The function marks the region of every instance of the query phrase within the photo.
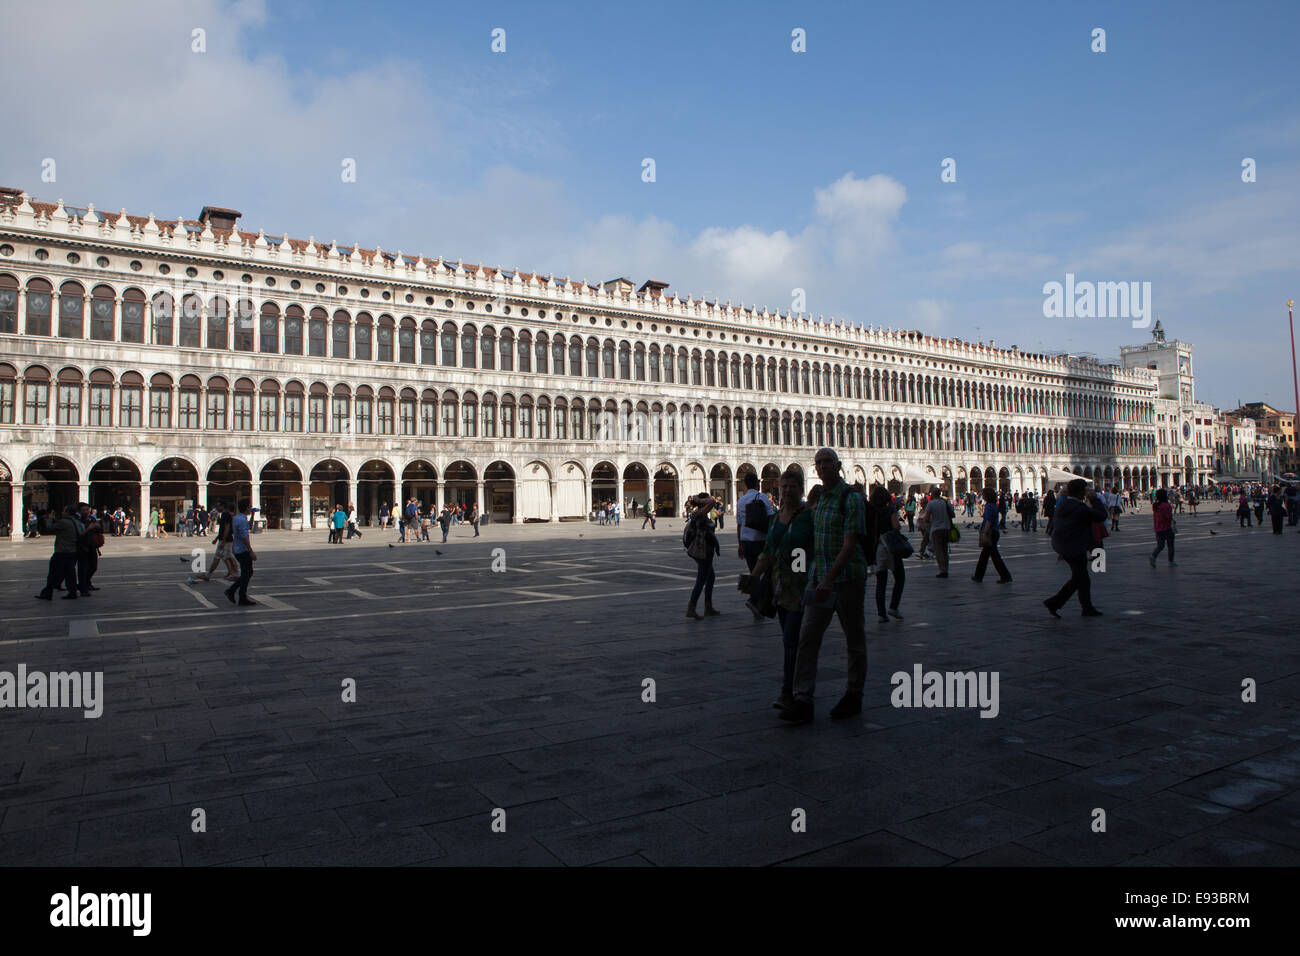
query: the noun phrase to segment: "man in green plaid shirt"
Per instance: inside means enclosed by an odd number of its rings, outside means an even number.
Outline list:
[[[817,662],[822,640],[833,616],[837,616],[847,640],[848,674],[845,694],[830,712],[833,718],[860,715],[867,668],[864,607],[867,567],[859,540],[866,535],[866,501],[840,476],[841,464],[834,450],[824,447],[815,455],[815,466],[822,484],[821,493],[813,512],[814,542],[812,592],[806,599],[794,674],[794,703],[779,715],[785,720],[801,724],[812,720]]]

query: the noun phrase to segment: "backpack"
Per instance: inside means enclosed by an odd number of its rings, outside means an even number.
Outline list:
[[[688,555],[697,560],[706,560],[710,553],[707,534],[702,532],[697,519],[691,519],[684,528],[682,543]]]
[[[745,506],[744,517],[744,524],[747,529],[766,534],[769,527],[770,517],[765,503],[761,495],[757,495]]]

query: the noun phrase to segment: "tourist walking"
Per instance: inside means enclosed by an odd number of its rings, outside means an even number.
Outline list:
[[[782,719],[801,724],[813,720],[817,662],[823,639],[833,617],[837,617],[847,642],[847,678],[844,696],[829,712],[834,719],[860,714],[867,671],[867,657],[864,610],[867,563],[860,540],[867,535],[866,502],[841,476],[841,463],[834,449],[824,447],[816,453],[815,464],[822,490],[813,509],[813,564],[809,587],[804,596],[804,616],[796,655],[793,704],[779,715]]]
[[[347,539],[352,539],[353,537],[362,538],[362,533],[358,528],[358,516],[355,504],[349,504],[349,508],[347,518]]]
[[[947,578],[949,570],[950,546],[955,510],[940,492],[932,496],[926,507],[930,542],[939,570],[935,578]]]
[[[1043,513],[1047,520],[1045,531],[1049,536],[1053,530],[1053,519],[1057,501],[1057,497],[1054,489],[1049,489],[1043,503]]]
[[[748,570],[752,572],[759,556],[764,549],[771,517],[776,512],[771,503],[759,490],[758,474],[751,471],[746,473],[744,480],[746,490],[737,503],[736,527],[738,547],[738,554],[746,563]]]
[[[77,545],[78,531],[75,517],[76,509],[70,504],[64,510],[63,514],[56,518],[52,512],[45,515],[42,526],[45,532],[54,536],[53,552],[49,563],[45,587],[34,597],[44,600],[52,600],[53,591],[60,587],[65,590],[64,599],[76,599],[78,595],[77,568]]]
[[[644,510],[642,529],[643,531],[648,521],[652,531],[656,528],[656,517],[655,510],[648,502]]]
[[[480,537],[479,527],[480,523],[480,516],[477,501],[471,505],[469,521],[474,531],[474,537]]]
[[[1280,486],[1274,485],[1271,489],[1266,501],[1266,506],[1272,522],[1272,533],[1276,535],[1283,535],[1283,523],[1286,513]]]
[[[808,567],[806,558],[796,559],[795,551],[805,556],[812,552],[814,531],[812,513],[803,500],[804,476],[799,469],[789,468],[782,474],[779,482],[781,505],[770,523],[763,550],[748,581],[750,595],[757,597],[756,591],[764,574],[770,571],[773,583],[773,599],[782,633],[783,651],[783,672],[781,690],[772,707],[784,711],[794,704],[793,685],[796,659],[803,616],[803,597],[808,584]]]
[[[234,557],[239,567],[239,577],[224,593],[231,602],[243,606],[251,606],[259,603],[247,597],[247,591],[253,572],[253,564],[256,560],[256,554],[251,545],[250,532],[251,528],[249,519],[250,509],[249,503],[243,503],[238,514],[234,515],[231,525]]]
[[[1153,510],[1153,526],[1157,541],[1157,547],[1149,556],[1150,567],[1155,568],[1157,556],[1167,547],[1168,555],[1168,566],[1173,567],[1177,566],[1175,559],[1175,533],[1172,508],[1169,503],[1167,489],[1159,488],[1156,494],[1156,500]]]
[[[702,493],[689,501],[692,509],[683,532],[683,544],[688,554],[697,564],[696,578],[686,612],[686,617],[698,620],[705,615],[717,615],[721,613],[712,605],[712,599],[715,577],[713,562],[715,556],[720,556],[720,546],[715,534],[715,525],[708,515],[712,505],[712,497],[707,493]],[[697,614],[696,607],[702,591],[705,602],[704,615]]]
[[[1252,527],[1250,504],[1249,498],[1243,489],[1238,498],[1237,516],[1239,520],[1239,527],[1244,527],[1248,528]]]
[[[986,486],[982,492],[985,502],[983,517],[979,532],[979,542],[981,549],[975,570],[971,580],[977,583],[982,582],[990,560],[999,575],[999,583],[1010,583],[1012,578],[998,550],[999,530],[998,526],[1000,513],[997,493],[990,487]]]
[[[1060,618],[1058,612],[1077,591],[1083,616],[1101,616],[1101,612],[1093,606],[1089,573],[1089,556],[1095,545],[1093,525],[1100,522],[1104,531],[1107,514],[1094,492],[1087,492],[1087,482],[1080,478],[1071,481],[1067,487],[1067,492],[1058,504],[1052,544],[1060,559],[1068,564],[1072,576],[1057,593],[1043,602],[1053,617]]]
[[[438,521],[442,534],[442,543],[446,543],[452,520],[450,509],[448,507],[444,507],[438,516]],[[424,540],[428,540],[427,525],[424,532],[425,536]]]
[[[78,503],[75,519],[78,532],[77,545],[77,574],[79,593],[83,596],[89,596],[92,591],[100,590],[91,582],[97,570],[100,549],[104,543],[103,527],[87,502]]]
[[[899,606],[905,583],[905,571],[902,557],[897,553],[892,545],[901,538],[901,521],[887,488],[877,485],[871,495],[870,505],[874,509],[876,522],[881,531],[875,556],[876,579],[876,601],[879,618],[882,623],[888,623],[890,615],[898,619],[903,619]],[[887,616],[885,602],[885,593],[891,570],[895,576]],[[899,532],[897,538],[890,532]]]

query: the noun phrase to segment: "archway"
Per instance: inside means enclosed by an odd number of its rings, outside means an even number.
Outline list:
[[[718,463],[713,466],[710,472],[710,478],[709,487],[710,493],[722,501],[725,506],[735,504],[731,494],[731,469],[724,463]]]
[[[314,465],[309,475],[312,528],[329,528],[329,519],[336,505],[342,504],[346,507],[349,502],[349,487],[350,471],[344,464],[336,459],[327,459]]]
[[[735,493],[737,501],[746,491],[745,480],[748,475],[752,474],[757,476],[757,471],[753,465],[749,463],[743,463],[737,468],[735,486]]]
[[[760,477],[760,491],[766,494],[774,496],[779,495],[779,487],[780,469],[775,463],[768,463],[763,468]]]
[[[590,510],[594,510],[608,502],[614,501],[617,491],[617,470],[611,462],[601,462],[592,469],[590,495],[591,493]]]
[[[556,512],[560,520],[586,520],[588,512],[588,495],[585,488],[586,475],[585,470],[578,462],[568,461],[561,465],[557,478],[556,493]]]
[[[355,504],[357,509],[358,524],[365,526],[370,526],[376,524],[381,503],[394,504],[394,473],[392,467],[383,460],[374,459],[366,462],[358,470],[357,493],[358,500]]]
[[[79,488],[79,474],[77,468],[68,459],[58,456],[43,456],[30,464],[25,470],[23,478],[23,505],[25,509],[36,511],[38,515],[47,510],[60,515],[66,506],[78,504]]]
[[[515,492],[515,474],[513,468],[503,461],[496,461],[486,467],[484,474],[484,493],[486,502],[482,509],[491,514],[491,521],[506,523],[514,521],[516,507]]]
[[[524,521],[551,521],[554,515],[551,474],[549,468],[541,461],[531,461],[521,471],[519,513]]]
[[[159,512],[159,523],[164,529],[176,532],[180,530],[185,511],[194,506],[199,498],[197,469],[188,461],[173,457],[161,461],[152,469],[150,477],[150,496],[151,510],[156,506]]]
[[[477,490],[478,474],[474,466],[464,460],[460,460],[448,465],[444,473],[443,490],[444,503],[448,505],[464,504],[467,510],[477,502]],[[480,506],[481,514],[486,518],[491,511],[485,506]]]
[[[645,465],[638,462],[629,463],[624,469],[623,478],[623,494],[629,509],[629,518],[633,515],[632,506],[635,505],[636,513],[642,513],[646,507],[650,496],[649,472]]]
[[[90,488],[89,502],[102,516],[119,508],[133,516],[138,516],[140,506],[141,476],[138,466],[128,459],[114,457],[101,460],[92,467],[89,474]],[[114,528],[119,532],[123,529]]]
[[[676,470],[672,465],[665,463],[659,466],[655,473],[653,487],[653,497],[656,516],[665,517],[677,516],[680,512],[678,483]]]
[[[302,476],[300,468],[289,460],[281,458],[270,461],[262,468],[259,476],[260,484],[259,496],[262,515],[269,529],[302,530]]]
[[[251,471],[242,461],[232,458],[223,458],[214,463],[207,471],[207,505],[209,510],[225,506],[237,510],[243,505],[251,502]]]
[[[437,501],[437,472],[434,466],[426,460],[420,459],[409,463],[404,467],[401,478],[402,487],[400,501],[390,497],[386,500],[393,508],[393,514],[399,516],[407,500],[414,497],[419,501],[422,511],[435,506]],[[385,499],[381,496],[381,504]]]

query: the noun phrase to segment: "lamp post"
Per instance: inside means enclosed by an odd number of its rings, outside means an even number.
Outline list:
[[[1296,452],[1300,447],[1300,442],[1296,442],[1297,420],[1300,420],[1300,382],[1297,378],[1297,363],[1296,358],[1293,313],[1294,300],[1287,301],[1291,343],[1291,354],[1293,365],[1293,396],[1296,402],[1293,407],[1292,428],[1292,452],[1293,458],[1291,470],[1295,470],[1295,462]]]

